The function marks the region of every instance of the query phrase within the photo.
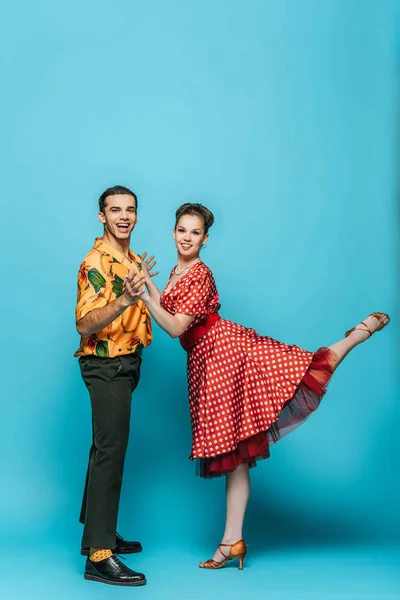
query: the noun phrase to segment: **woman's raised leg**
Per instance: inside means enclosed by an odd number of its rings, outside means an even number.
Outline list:
[[[338,366],[351,350],[368,339],[373,333],[382,329],[388,324],[390,320],[389,316],[383,313],[375,313],[370,315],[354,328],[347,333],[346,337],[332,345],[328,348],[335,354],[336,360],[332,366],[335,370]]]

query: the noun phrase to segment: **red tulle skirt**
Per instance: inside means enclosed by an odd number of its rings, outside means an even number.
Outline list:
[[[268,458],[270,454],[269,447],[304,422],[318,407],[326,391],[327,385],[333,373],[336,360],[335,354],[328,348],[321,348],[315,353],[310,365],[292,398],[284,405],[277,419],[268,430],[259,433],[239,442],[235,450],[213,457],[199,459],[200,476],[206,478],[218,477],[234,470],[241,464],[246,464],[250,467],[256,466],[257,460]]]

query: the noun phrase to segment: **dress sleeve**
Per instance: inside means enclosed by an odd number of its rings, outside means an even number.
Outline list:
[[[106,281],[99,268],[101,266],[86,260],[84,260],[79,268],[78,277],[77,305],[76,308],[76,322],[81,319],[93,309],[101,308],[107,305],[107,299],[104,294],[106,287]]]
[[[206,273],[198,273],[191,279],[179,295],[175,300],[175,313],[190,315],[195,315],[207,313],[207,306],[213,292],[212,285],[209,275]]]

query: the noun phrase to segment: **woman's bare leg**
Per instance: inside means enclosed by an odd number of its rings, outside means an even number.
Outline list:
[[[242,532],[243,524],[250,492],[250,481],[249,470],[247,464],[242,464],[234,471],[226,475],[226,499],[227,505],[225,531],[221,543],[232,544],[242,539]],[[218,562],[222,562],[225,558],[218,549],[212,558]],[[223,550],[227,555],[230,549],[227,548]],[[204,562],[199,565],[203,566]]]
[[[367,327],[373,333],[381,329],[389,322],[389,318],[385,316],[383,322],[371,315],[363,320],[367,328],[361,323],[352,331],[348,337],[341,340],[328,347],[336,355],[336,360],[333,366],[336,369],[349,352],[358,345],[367,340],[370,336]]]

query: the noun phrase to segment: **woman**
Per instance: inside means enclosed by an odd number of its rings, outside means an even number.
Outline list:
[[[214,220],[212,213],[200,204],[185,204],[177,210],[174,237],[178,255],[177,265],[172,271],[169,281],[161,295],[148,274],[155,264],[152,257],[146,261],[143,255],[145,275],[135,275],[131,271],[124,284],[143,301],[158,324],[172,337],[179,337],[182,345],[188,352],[188,380],[193,439],[191,459],[200,459],[200,472],[203,477],[226,476],[227,509],[225,530],[222,541],[212,558],[198,565],[203,568],[213,569],[220,568],[233,558],[239,558],[239,568],[242,569],[246,546],[242,538],[242,527],[250,490],[249,467],[256,465],[256,459],[269,457],[269,446],[300,424],[318,407],[332,374],[349,351],[386,325],[390,319],[384,313],[374,313],[345,334],[345,338],[327,348],[321,348],[314,353],[261,336],[254,331],[221,318],[218,313],[220,307],[218,295],[212,273],[199,257],[200,250],[208,238],[208,231]]]

